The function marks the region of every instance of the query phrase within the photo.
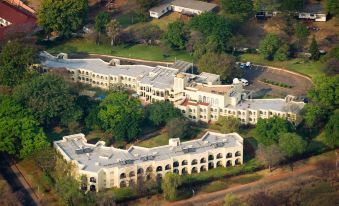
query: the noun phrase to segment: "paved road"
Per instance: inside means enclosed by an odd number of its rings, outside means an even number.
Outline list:
[[[15,166],[13,165],[5,154],[1,153],[0,156],[0,173],[10,186],[13,193],[17,192],[21,192],[22,198],[20,198],[20,202],[25,206],[39,206],[40,204],[32,189],[31,189]]]
[[[283,184],[293,183],[294,181],[302,179],[305,180],[312,178],[319,170],[313,166],[306,166],[297,169],[292,172],[287,172],[284,174],[268,176],[258,181],[243,185],[238,186],[223,190],[212,193],[200,194],[192,198],[167,204],[169,206],[197,206],[216,205],[220,205],[224,199],[225,195],[231,193],[237,195],[246,195],[260,189],[267,186],[272,187],[279,187]]]

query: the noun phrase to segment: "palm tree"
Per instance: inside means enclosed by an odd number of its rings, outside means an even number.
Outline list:
[[[111,46],[113,47],[117,36],[119,35],[121,30],[120,27],[119,23],[116,19],[112,19],[106,26],[106,31],[109,38],[110,36],[111,40]]]

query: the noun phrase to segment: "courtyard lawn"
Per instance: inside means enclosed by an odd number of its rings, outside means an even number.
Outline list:
[[[240,59],[243,63],[249,61],[255,64],[265,65],[275,67],[286,69],[303,74],[309,76],[313,78],[322,74],[321,68],[324,66],[324,63],[320,61],[315,62],[311,61],[306,62],[302,59],[298,58],[285,61],[269,61],[263,58],[261,55],[257,54],[243,54]]]
[[[54,55],[61,52],[70,53],[88,53],[97,54],[112,55],[120,57],[140,59],[146,60],[159,61],[173,61],[176,59],[181,60],[192,61],[192,57],[188,53],[184,51],[178,51],[170,49],[164,49],[158,46],[152,46],[140,44],[128,45],[121,45],[112,47],[108,44],[104,44],[98,45],[93,42],[83,39],[73,39],[56,46],[51,47],[46,50]]]
[[[163,133],[159,135],[146,140],[140,142],[135,145],[138,146],[139,146],[148,148],[160,146],[167,145],[169,140],[168,134],[167,133]]]

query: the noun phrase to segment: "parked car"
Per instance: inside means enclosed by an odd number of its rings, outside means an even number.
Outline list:
[[[246,67],[250,68],[252,66],[251,62],[246,62]]]
[[[248,80],[244,79],[245,78],[237,79],[239,78],[234,78],[233,80],[233,84],[239,84],[240,83],[244,86],[248,86],[249,84]]]

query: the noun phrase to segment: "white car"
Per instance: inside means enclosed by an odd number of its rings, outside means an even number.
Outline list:
[[[252,66],[251,62],[246,62],[245,66],[246,64],[246,67],[251,67]]]
[[[233,80],[233,84],[239,84],[240,83],[244,86],[248,86],[249,84],[248,80],[244,79],[245,78],[237,79],[239,78],[234,78]]]

